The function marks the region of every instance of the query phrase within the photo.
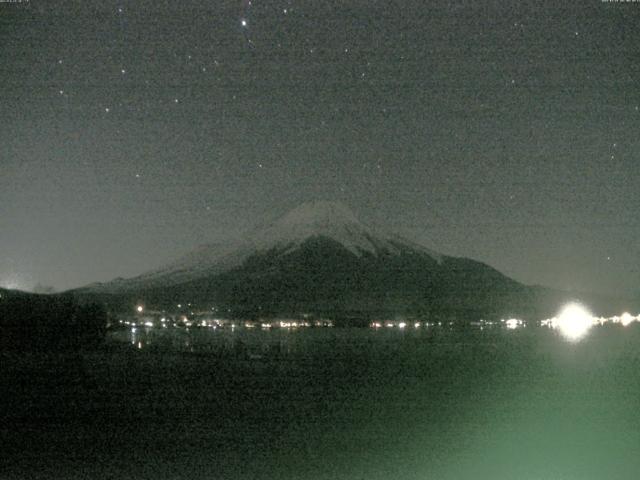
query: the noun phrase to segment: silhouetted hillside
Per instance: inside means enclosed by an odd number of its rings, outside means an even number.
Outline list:
[[[0,289],[0,351],[77,351],[88,348],[94,348],[103,342],[106,331],[107,317],[104,307],[98,303],[81,305],[72,295],[38,295]]]

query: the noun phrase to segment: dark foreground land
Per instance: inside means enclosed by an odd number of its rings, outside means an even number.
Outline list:
[[[640,325],[600,327],[579,343],[569,344],[550,331],[530,328],[513,331],[456,332],[436,331],[407,332],[336,329],[260,333],[277,337],[278,349],[262,349],[259,355],[246,348],[183,352],[110,343],[101,351],[79,354],[3,354],[0,365],[0,479],[451,479],[633,479],[640,470]]]

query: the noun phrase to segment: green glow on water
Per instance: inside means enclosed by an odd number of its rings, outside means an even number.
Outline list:
[[[589,480],[634,478],[640,469],[640,416],[636,415],[640,404],[640,324],[626,326],[614,324],[594,328],[578,342],[568,342],[553,329],[533,328],[475,330],[467,332],[420,329],[314,329],[221,333],[203,329],[189,338],[184,331],[175,332],[177,348],[189,339],[198,349],[193,353],[168,353],[151,348],[161,339],[155,337],[141,350],[136,345],[144,340],[143,329],[136,331],[135,344],[108,354],[86,355],[84,367],[90,376],[86,385],[76,383],[77,372],[67,381],[63,370],[48,359],[30,366],[20,357],[4,363],[4,378],[30,378],[21,391],[4,388],[5,415],[14,415],[6,424],[15,426],[1,433],[14,478],[29,468],[35,478],[250,479],[447,479],[548,479]],[[36,428],[23,427],[28,416],[41,416]],[[202,345],[209,339],[222,347],[208,354]],[[241,339],[243,348],[238,349],[234,339]],[[45,419],[55,423],[43,429]]]

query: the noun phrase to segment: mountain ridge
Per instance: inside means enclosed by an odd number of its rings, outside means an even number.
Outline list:
[[[542,287],[528,286],[508,277],[489,265],[472,259],[443,255],[415,242],[364,224],[346,207],[335,202],[308,202],[288,212],[264,228],[255,231],[238,243],[205,245],[160,268],[129,279],[122,279],[77,289],[74,294],[105,302],[114,310],[130,311],[139,302],[169,311],[181,304],[191,304],[239,318],[254,318],[309,314],[340,319],[394,318],[398,315],[468,321],[517,317],[535,319],[550,318],[567,300],[589,298]],[[614,308],[603,299],[604,308],[594,308],[594,312]]]
[[[308,238],[317,237],[327,237],[344,245],[349,251],[358,256],[366,252],[376,254],[383,251],[399,252],[402,248],[408,246],[424,252],[440,261],[444,257],[435,251],[397,235],[374,229],[362,223],[350,209],[341,203],[324,200],[304,203],[283,215],[264,228],[250,233],[243,241],[206,244],[200,246],[166,265],[134,277],[124,279],[120,277],[109,282],[95,283],[82,288],[114,293],[134,288],[144,287],[150,285],[174,285],[201,277],[221,273],[238,266],[252,254],[269,251],[274,248],[281,248],[285,252],[297,247]]]

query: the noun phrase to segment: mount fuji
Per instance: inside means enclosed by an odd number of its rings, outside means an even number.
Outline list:
[[[161,268],[133,278],[95,284],[74,291],[76,295],[98,297],[110,304],[128,309],[138,301],[168,309],[179,303],[190,303],[204,307],[215,306],[238,317],[249,318],[308,313],[337,318],[367,318],[406,315],[475,319],[527,313],[535,293],[533,289],[507,277],[488,265],[470,259],[447,256],[394,234],[369,227],[362,222],[345,206],[337,202],[319,201],[302,204],[265,228],[255,231],[238,243],[205,245]]]

